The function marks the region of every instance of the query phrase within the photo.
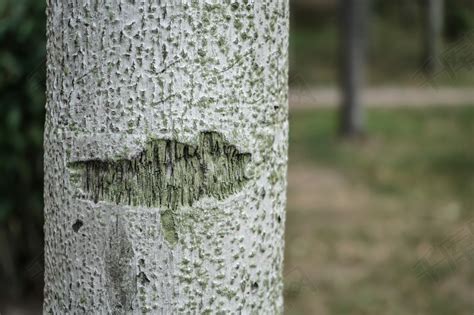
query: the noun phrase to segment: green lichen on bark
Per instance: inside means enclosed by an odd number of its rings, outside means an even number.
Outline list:
[[[113,161],[93,160],[74,162],[69,165],[73,173],[72,178],[80,192],[80,197],[97,202],[102,201],[114,203],[120,205],[158,207],[163,208],[161,213],[163,232],[165,237],[169,243],[175,244],[178,239],[176,230],[175,213],[180,206],[192,206],[194,202],[204,197],[212,197],[221,200],[239,191],[248,180],[245,174],[245,168],[250,159],[250,154],[242,153],[234,146],[227,143],[219,133],[213,132],[202,132],[197,146],[181,143],[174,140],[160,139],[153,139],[148,141],[144,150],[131,159],[121,159]]]
[[[172,245],[177,243],[178,239],[178,235],[176,229],[175,215],[173,211],[171,210],[167,210],[161,213],[161,225],[163,230],[164,238]]]

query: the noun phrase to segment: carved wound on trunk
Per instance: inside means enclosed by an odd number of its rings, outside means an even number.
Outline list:
[[[122,221],[118,215],[112,222],[109,239],[105,251],[105,267],[109,301],[114,310],[114,314],[120,314],[130,312],[132,305],[132,301],[135,296],[137,288],[136,281],[137,281],[136,272],[133,263],[133,249]]]
[[[174,140],[154,139],[148,142],[144,150],[132,159],[124,159],[113,161],[93,160],[76,162],[69,165],[74,172],[75,181],[82,194],[82,198],[91,200],[95,202],[104,201],[122,205],[154,207],[162,207],[166,209],[162,213],[162,225],[165,237],[170,243],[175,243],[177,239],[174,216],[175,211],[181,206],[191,206],[196,201],[205,196],[217,198],[221,200],[239,191],[248,180],[245,174],[245,169],[251,157],[249,153],[240,153],[236,147],[226,142],[220,134],[215,132],[202,132],[197,146],[180,143]]]

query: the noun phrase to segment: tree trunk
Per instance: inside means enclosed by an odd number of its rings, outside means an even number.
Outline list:
[[[342,136],[347,137],[357,136],[363,133],[364,129],[364,115],[361,101],[361,97],[365,82],[366,49],[367,37],[367,26],[369,15],[369,0],[340,0],[341,12],[341,75],[340,75],[342,94],[342,103],[340,117],[340,132]]]
[[[443,0],[423,0],[424,6],[423,11],[425,16],[424,21],[423,44],[424,48],[423,59],[423,69],[425,73],[431,76],[434,74],[439,66],[439,61],[441,48],[443,23],[444,17],[444,5]]]
[[[282,272],[288,124],[287,87],[288,0],[228,1],[166,1],[121,0],[107,1],[72,1],[48,0],[48,62],[47,111],[45,137],[45,313],[121,314],[150,312],[155,314],[198,313],[282,313]]]

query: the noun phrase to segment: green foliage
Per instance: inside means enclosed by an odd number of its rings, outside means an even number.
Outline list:
[[[472,4],[467,3],[464,1],[445,1],[446,8],[445,21],[445,34],[448,40],[456,40],[463,36],[467,33],[472,32],[474,25],[474,14]],[[465,7],[470,5],[470,10]]]
[[[5,266],[0,271],[0,283],[4,283],[7,278],[15,283],[9,289],[9,293],[21,292],[20,283],[25,283],[25,279],[12,279],[16,274],[31,279],[35,276],[28,273],[26,269],[28,265],[42,250],[42,154],[42,142],[45,90],[45,1],[3,0],[0,4],[0,172],[1,176],[0,187],[0,243],[2,254],[0,266]]]

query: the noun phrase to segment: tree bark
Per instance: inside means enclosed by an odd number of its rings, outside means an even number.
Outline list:
[[[156,314],[195,313],[282,313],[282,270],[286,193],[288,91],[287,86],[288,0],[230,1],[149,1],[124,0],[102,1],[72,1],[48,0],[48,23],[47,111],[45,131],[45,283],[44,312],[56,314],[140,314],[148,312]]]
[[[443,0],[424,0],[423,3],[424,21],[423,44],[424,49],[423,58],[423,69],[425,73],[431,76],[436,72],[440,64],[440,57],[442,42],[442,35],[444,15],[444,5]]]
[[[342,102],[340,116],[340,132],[343,137],[351,137],[361,135],[364,130],[365,119],[362,104],[362,94],[365,83],[365,77],[367,33],[367,26],[369,15],[369,0],[340,0],[341,18],[341,68],[340,75],[342,98]]]

